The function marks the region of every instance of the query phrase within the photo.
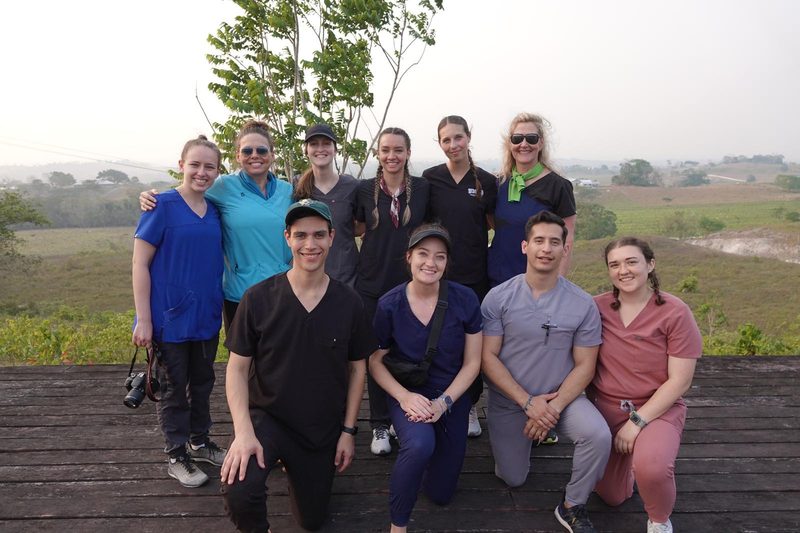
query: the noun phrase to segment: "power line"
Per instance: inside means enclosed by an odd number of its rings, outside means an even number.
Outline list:
[[[136,164],[136,162],[121,162],[113,156],[48,144],[10,138],[4,136],[0,136],[0,144],[40,152],[62,155],[121,166],[165,173],[169,170],[163,167],[144,166],[147,164]],[[48,146],[57,150],[19,144],[21,142],[32,144],[37,144],[41,146]],[[10,139],[17,142],[11,142],[4,139]],[[82,154],[77,152],[94,155],[81,155]]]

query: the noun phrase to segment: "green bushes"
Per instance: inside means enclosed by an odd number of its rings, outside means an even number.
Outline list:
[[[132,353],[131,335],[133,320],[133,311],[122,313],[107,312],[89,313],[84,309],[63,306],[48,316],[22,315],[0,317],[0,365],[18,365],[22,364],[41,365],[121,363],[129,362]],[[228,353],[221,345],[221,339],[218,360],[226,359]]]

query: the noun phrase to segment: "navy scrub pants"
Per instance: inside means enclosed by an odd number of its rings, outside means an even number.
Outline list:
[[[463,464],[466,450],[468,419],[471,401],[465,393],[453,406],[450,411],[433,424],[409,422],[398,402],[388,394],[389,411],[400,445],[397,459],[392,471],[390,483],[390,514],[392,524],[402,527],[408,524],[420,487],[436,505],[445,505],[452,500]],[[439,396],[440,392],[423,395],[432,399]]]

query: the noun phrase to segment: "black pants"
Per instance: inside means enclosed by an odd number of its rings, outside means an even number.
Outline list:
[[[372,377],[371,373],[367,372],[367,379],[368,395],[370,414],[370,423],[371,429],[375,429],[379,427],[384,427],[388,428],[391,422],[387,400],[387,394],[383,389]],[[378,298],[360,294],[369,324],[372,326],[377,307]]]
[[[210,415],[210,396],[215,380],[214,365],[219,337],[215,337],[205,341],[189,341],[181,343],[159,343],[160,356],[156,371],[161,387],[160,400],[156,405],[158,418],[165,440],[165,451],[169,453],[185,446],[188,441],[198,445],[206,441],[212,422]]]
[[[263,533],[268,530],[266,481],[270,471],[278,465],[279,460],[285,468],[289,481],[289,491],[292,513],[299,525],[306,530],[318,530],[326,519],[335,470],[334,462],[336,449],[335,442],[331,447],[318,450],[310,450],[302,446],[292,432],[266,414],[255,428],[255,433],[264,450],[265,470],[259,467],[255,456],[250,457],[244,481],[239,481],[238,476],[232,485],[222,484],[221,491],[224,497],[226,512],[238,530],[244,532]]]

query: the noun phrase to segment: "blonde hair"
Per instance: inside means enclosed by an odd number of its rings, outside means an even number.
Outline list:
[[[511,150],[510,137],[516,127],[522,123],[531,123],[535,124],[539,132],[540,140],[542,147],[539,153],[539,162],[549,169],[553,168],[550,158],[549,136],[550,124],[545,118],[536,114],[522,112],[515,116],[510,123],[507,134],[503,136],[503,161],[499,175],[502,181],[506,180],[510,177],[515,166],[515,161]]]

